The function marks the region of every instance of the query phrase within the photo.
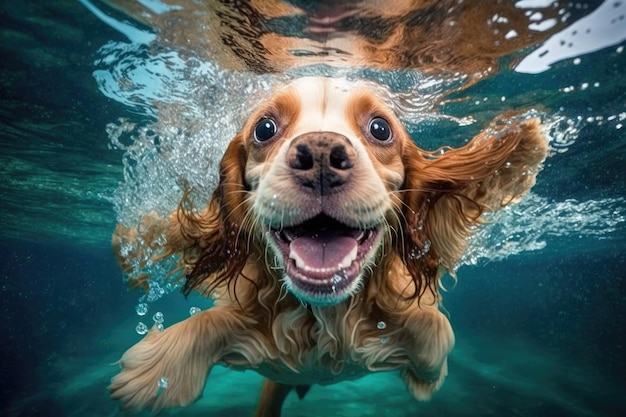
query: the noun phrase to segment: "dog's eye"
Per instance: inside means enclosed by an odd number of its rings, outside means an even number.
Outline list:
[[[266,141],[272,138],[276,134],[277,128],[276,123],[272,119],[268,118],[263,118],[256,126],[254,132],[255,139],[260,142]]]
[[[390,139],[391,135],[391,130],[389,125],[387,121],[379,117],[371,119],[369,126],[369,130],[372,136],[377,139],[381,141],[386,141]]]

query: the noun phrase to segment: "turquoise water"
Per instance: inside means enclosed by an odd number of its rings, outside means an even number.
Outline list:
[[[198,174],[212,167],[252,103],[270,92],[281,77],[228,72],[203,59],[180,54],[173,46],[148,47],[113,28],[83,3],[62,0],[51,4],[31,0],[0,5],[1,36],[0,180],[0,265],[3,342],[0,363],[0,414],[10,416],[121,416],[105,389],[116,368],[112,363],[141,336],[135,331],[138,321],[151,325],[153,313],[162,312],[167,326],[188,316],[190,307],[208,308],[210,303],[195,295],[186,301],[175,288],[149,302],[146,316],[137,316],[136,306],[146,300],[140,293],[128,290],[109,249],[110,235],[118,221],[132,223],[146,209],[170,210],[180,196],[177,179],[184,176],[197,186],[209,189],[216,178]],[[414,72],[342,71],[316,67],[305,71],[371,79],[392,86],[392,97],[418,92],[399,110],[417,143],[426,148],[462,144],[498,114],[511,109],[532,108],[541,114],[550,135],[552,151],[528,200],[496,217],[495,222],[478,233],[458,270],[459,282],[443,296],[458,340],[449,362],[449,377],[431,402],[423,403],[412,400],[397,374],[380,374],[327,387],[313,387],[304,400],[289,396],[283,416],[626,416],[626,331],[626,181],[624,174],[626,147],[626,46],[623,36],[544,66],[545,58],[534,63],[536,73],[516,71],[509,63],[534,55],[534,47],[506,57],[497,72],[468,87],[454,90],[463,82],[453,78],[443,81]],[[238,373],[220,367],[211,373],[202,399],[188,408],[167,413],[182,416],[245,416],[253,413],[261,378],[252,372]],[[151,31],[94,2],[116,20],[128,24],[149,41]],[[610,2],[615,20],[625,13],[621,2]],[[167,147],[172,157],[166,161],[155,158],[155,150]],[[597,5],[591,5],[577,16],[582,20]],[[550,48],[549,40],[535,49]]]

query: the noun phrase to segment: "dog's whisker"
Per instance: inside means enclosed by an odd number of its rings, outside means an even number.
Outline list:
[[[518,198],[531,187],[527,172],[535,172],[548,149],[537,121],[498,122],[459,150],[448,150],[442,155],[420,151],[400,126],[401,122],[373,90],[361,84],[348,88],[331,78],[304,77],[294,80],[254,113],[228,147],[221,162],[220,183],[211,201],[198,212],[188,186],[177,209],[168,220],[147,218],[139,231],[119,226],[113,242],[133,244],[144,252],[136,255],[121,247],[115,248],[127,271],[154,248],[150,235],[168,236],[161,248],[185,273],[184,294],[199,290],[217,297],[215,306],[161,332],[152,332],[123,355],[121,374],[112,379],[111,394],[132,409],[187,405],[199,397],[211,367],[217,363],[255,370],[268,377],[298,387],[337,382],[379,370],[399,370],[413,397],[426,400],[439,388],[447,372],[446,360],[455,339],[448,319],[441,311],[440,272],[452,273],[485,206],[495,210]],[[266,384],[258,415],[269,415],[281,406],[281,384]],[[502,167],[508,160],[516,163],[495,175],[493,166]],[[150,279],[136,279],[137,284],[149,287]],[[515,171],[523,165],[525,174]]]

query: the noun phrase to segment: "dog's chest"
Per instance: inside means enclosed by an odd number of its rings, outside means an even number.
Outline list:
[[[394,329],[382,322],[370,319],[360,314],[360,310],[353,305],[322,308],[313,308],[309,310],[302,307],[283,311],[275,316],[270,332],[261,327],[250,327],[244,332],[234,334],[221,361],[228,366],[240,370],[251,369],[275,381],[290,385],[331,384],[347,380],[354,380],[373,372],[396,370],[406,367],[410,362],[408,352],[398,341],[402,339],[400,329]]]
[[[375,338],[367,338],[355,344],[336,349],[337,346],[323,345],[317,345],[304,350],[288,354],[284,353],[267,357],[262,361],[251,366],[258,373],[277,382],[292,385],[308,385],[313,384],[326,385],[349,380],[354,380],[375,372],[396,370],[407,367],[409,360],[406,350],[389,342]]]

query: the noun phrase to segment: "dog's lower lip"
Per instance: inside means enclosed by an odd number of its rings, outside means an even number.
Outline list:
[[[282,264],[290,290],[301,300],[322,305],[334,304],[343,300],[357,289],[363,266],[374,250],[381,226],[377,225],[367,229],[355,229],[331,219],[319,217],[302,224],[278,230],[271,230],[269,234],[274,244],[273,246],[282,260]]]

